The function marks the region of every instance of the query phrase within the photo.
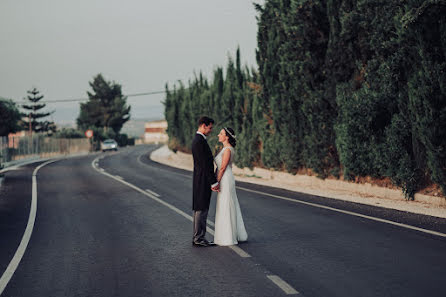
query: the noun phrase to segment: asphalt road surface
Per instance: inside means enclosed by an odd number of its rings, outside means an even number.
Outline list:
[[[218,247],[199,248],[192,246],[191,198],[192,184],[191,173],[152,162],[148,156],[155,146],[136,146],[115,152],[63,159],[49,164],[37,163],[7,172],[0,193],[0,291],[3,284],[2,297],[41,296],[281,296],[288,294],[310,297],[347,296],[446,296],[446,220],[341,201],[245,183],[237,183],[237,191],[249,238],[248,242],[239,244],[236,248]],[[213,230],[216,194],[213,195],[209,218],[209,228]],[[33,197],[33,172],[36,176],[34,183],[36,187]],[[32,200],[38,204],[33,209]]]

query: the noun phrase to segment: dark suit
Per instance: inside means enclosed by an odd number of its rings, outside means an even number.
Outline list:
[[[214,172],[213,155],[205,138],[201,134],[196,134],[192,142],[192,151],[194,163],[193,180],[193,200],[194,220],[194,242],[203,240],[206,232],[206,224],[212,191],[211,189],[211,185],[217,182]]]

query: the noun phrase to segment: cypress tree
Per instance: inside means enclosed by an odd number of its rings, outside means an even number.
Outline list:
[[[168,131],[184,146],[188,145],[188,135],[197,128],[190,126],[200,114],[208,114],[216,120],[218,130],[223,125],[233,127],[239,136],[236,163],[240,166],[263,166],[269,168],[284,168],[293,172],[300,168],[310,168],[321,177],[342,172],[347,180],[361,177],[390,178],[396,185],[401,187],[407,198],[413,198],[415,192],[432,181],[446,189],[446,108],[445,98],[446,80],[444,70],[446,66],[446,2],[442,0],[375,1],[371,0],[266,0],[263,6],[256,4],[258,27],[256,57],[259,71],[241,67],[240,50],[236,51],[235,62],[229,57],[225,76],[221,67],[217,68],[210,84],[201,75],[189,84],[190,91],[175,91],[166,95],[166,119],[178,132]],[[214,135],[210,142],[217,142]]]
[[[260,83],[263,87],[262,92],[262,111],[263,115],[266,119],[266,124],[260,137],[262,152],[261,158],[262,162],[266,167],[277,168],[281,168],[283,163],[280,158],[280,149],[277,145],[280,141],[281,137],[279,129],[280,111],[280,93],[278,89],[280,85],[279,72],[279,64],[276,56],[284,36],[279,19],[281,12],[279,8],[280,4],[280,0],[266,1],[263,8],[259,5],[255,5],[260,15],[258,19],[258,32],[257,37],[258,43],[258,47],[256,55],[257,61],[259,67]]]
[[[420,174],[414,176],[422,180],[424,176],[429,176],[432,181],[440,185],[444,194],[446,194],[446,72],[446,1],[432,1],[409,1],[410,6],[406,7],[407,11],[403,18],[403,24],[407,39],[413,44],[412,51],[412,70],[408,78],[408,85],[409,110],[412,115],[413,134],[415,134],[419,150],[416,150],[415,163]],[[423,161],[427,164],[425,168]]]

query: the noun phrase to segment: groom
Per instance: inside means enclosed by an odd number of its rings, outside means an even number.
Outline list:
[[[205,116],[199,119],[198,124],[198,130],[192,142],[192,151],[194,163],[193,180],[193,224],[194,228],[193,241],[193,246],[207,246],[214,245],[213,242],[209,242],[205,237],[208,213],[212,191],[219,191],[219,183],[218,183],[214,173],[213,156],[208,144],[206,138],[211,132],[213,128],[214,120]]]

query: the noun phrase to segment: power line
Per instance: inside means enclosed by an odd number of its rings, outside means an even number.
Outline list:
[[[78,98],[74,99],[68,99],[52,100],[48,100],[40,101],[43,103],[54,103],[71,102],[75,102],[86,101],[90,99],[88,98]],[[130,97],[135,97],[148,95],[161,94],[166,92],[164,91],[153,91],[149,92],[139,93],[125,95],[123,96]]]

